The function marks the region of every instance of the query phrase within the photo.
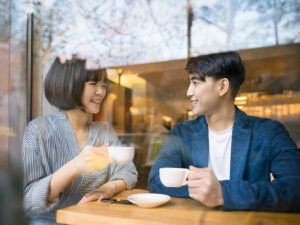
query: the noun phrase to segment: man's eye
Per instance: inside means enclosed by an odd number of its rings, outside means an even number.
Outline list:
[[[192,82],[194,86],[198,85],[198,82],[194,81]]]

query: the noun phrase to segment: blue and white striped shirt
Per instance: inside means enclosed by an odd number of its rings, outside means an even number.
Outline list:
[[[133,162],[123,165],[111,164],[107,167],[99,171],[85,173],[76,178],[61,194],[55,203],[50,203],[47,201],[50,182],[53,173],[78,155],[80,151],[74,135],[72,127],[64,112],[60,112],[49,116],[40,117],[30,122],[26,127],[23,142],[22,152],[24,168],[24,207],[27,214],[32,218],[42,218],[55,221],[55,214],[57,209],[77,204],[82,197],[87,193],[98,188],[105,183],[113,180],[122,179],[126,184],[128,189],[133,188],[137,180],[137,172]],[[99,146],[105,143],[112,145],[116,145],[120,144],[117,135],[109,124],[105,122],[92,122],[90,126],[89,135],[84,147],[88,145],[94,145]]]

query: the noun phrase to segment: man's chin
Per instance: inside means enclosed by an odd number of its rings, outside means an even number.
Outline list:
[[[192,110],[193,116],[195,118],[200,117],[198,116],[204,115],[204,112],[203,112],[199,110]]]

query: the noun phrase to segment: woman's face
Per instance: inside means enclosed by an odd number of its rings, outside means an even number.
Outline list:
[[[89,81],[85,82],[84,88],[82,96],[82,103],[84,107],[86,112],[94,114],[96,114],[99,112],[101,104],[106,95],[106,89],[107,83],[102,80],[97,82],[95,81]]]

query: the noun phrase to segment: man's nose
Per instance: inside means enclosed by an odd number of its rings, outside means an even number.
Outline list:
[[[188,89],[187,92],[187,97],[192,97],[193,95],[193,88],[191,84],[190,84]]]

